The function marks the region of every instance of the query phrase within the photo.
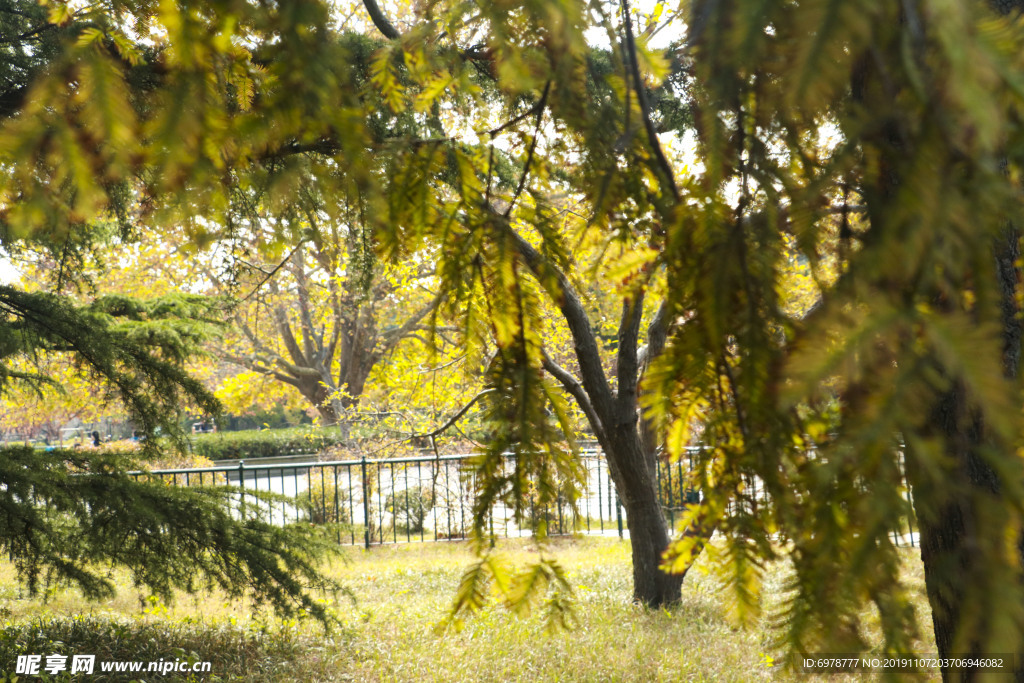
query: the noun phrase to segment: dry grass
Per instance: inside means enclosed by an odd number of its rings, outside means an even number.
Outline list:
[[[349,560],[330,569],[353,590],[354,599],[340,597],[330,605],[341,624],[327,635],[315,623],[283,621],[217,595],[184,596],[168,607],[126,586],[114,600],[85,604],[75,590],[56,590],[46,599],[26,597],[16,584],[11,566],[0,563],[0,610],[6,623],[0,635],[0,670],[12,669],[16,653],[94,653],[110,659],[156,660],[190,656],[213,662],[213,675],[199,680],[304,681],[727,681],[809,680],[808,676],[768,665],[781,654],[772,650],[772,635],[763,626],[747,630],[732,628],[723,611],[724,598],[712,577],[692,571],[685,586],[683,602],[672,610],[646,610],[630,603],[629,543],[608,539],[587,538],[557,543],[557,554],[576,590],[578,623],[572,631],[546,634],[540,614],[517,617],[496,604],[468,621],[461,632],[436,633],[463,571],[471,559],[464,547],[450,543],[415,544],[349,551]],[[526,541],[509,541],[499,548],[515,562],[525,564],[536,554]],[[922,592],[920,562],[909,554],[908,577]],[[777,586],[782,574],[767,576],[766,587]],[[847,674],[842,681],[868,680]],[[157,680],[189,680],[170,675]],[[89,680],[125,680],[98,676]]]

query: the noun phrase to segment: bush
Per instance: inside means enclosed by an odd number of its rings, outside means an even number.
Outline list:
[[[128,680],[125,674],[103,674],[98,662],[131,660],[148,662],[181,660],[190,664],[209,660],[213,673],[196,678],[194,674],[171,673],[146,680],[187,681],[208,680],[278,680],[274,675],[301,655],[308,645],[299,641],[299,630],[282,627],[263,631],[225,625],[190,622],[172,623],[161,621],[150,623],[137,620],[88,616],[45,616],[26,623],[7,623],[0,630],[0,659],[8,669],[0,674],[0,681],[26,680],[11,673],[17,657],[24,654],[63,655],[69,658],[74,654],[89,653],[97,657],[93,675],[72,676],[66,671],[52,678],[44,675],[43,680],[89,680],[97,683]]]
[[[389,494],[386,500],[386,510],[393,515],[397,524],[403,525],[410,533],[421,533],[424,529],[424,520],[434,506],[434,495],[432,489],[428,487],[414,487]]]
[[[214,460],[267,458],[303,454],[317,454],[327,449],[345,443],[340,430],[336,428],[293,428],[289,429],[231,432],[223,432],[195,435],[192,440],[194,454]]]
[[[335,473],[333,469],[315,468],[310,471],[309,478],[310,520],[313,524],[335,523],[351,523],[351,518],[349,497],[347,488],[341,477],[335,478]],[[299,499],[304,496],[300,492]]]

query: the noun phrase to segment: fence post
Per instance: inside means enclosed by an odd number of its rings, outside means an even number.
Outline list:
[[[244,459],[239,460],[239,471],[240,487],[242,491],[240,498],[240,515],[243,521],[245,516],[245,497],[244,488],[245,484],[244,479]]]
[[[369,508],[369,495],[368,484],[367,463],[365,455],[361,455],[361,467],[363,498],[364,524],[364,536],[365,548],[368,549],[371,547],[370,535]]]
[[[624,538],[623,527],[622,512],[620,499],[616,493],[615,503],[618,529],[618,534],[620,539]]]

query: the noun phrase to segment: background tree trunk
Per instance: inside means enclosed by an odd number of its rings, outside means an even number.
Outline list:
[[[662,556],[670,541],[670,532],[661,507],[657,479],[648,467],[634,415],[632,422],[626,422],[609,434],[606,454],[611,475],[622,504],[626,511],[632,554],[634,587],[633,600],[649,606],[656,607],[677,603],[681,598],[681,588],[685,575],[670,575],[661,570]]]

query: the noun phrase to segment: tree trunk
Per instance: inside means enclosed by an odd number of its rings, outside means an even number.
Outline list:
[[[340,414],[332,397],[332,392],[323,382],[310,378],[304,378],[301,384],[297,387],[302,394],[315,408],[319,414],[324,426],[334,426],[340,424]]]
[[[965,598],[966,587],[984,582],[993,569],[985,565],[986,554],[977,550],[993,543],[988,530],[991,512],[979,508],[978,500],[998,501],[1002,491],[999,476],[979,455],[982,448],[1013,448],[1011,444],[999,444],[986,434],[984,422],[970,407],[966,390],[959,381],[938,401],[929,419],[932,432],[946,447],[946,454],[954,465],[949,479],[960,483],[959,491],[944,481],[938,492],[925,474],[912,467],[908,471],[920,533],[921,554],[937,649],[940,657],[982,657],[981,644],[994,635],[975,627],[964,628],[964,623],[988,626],[984,617],[984,605],[971,604]],[[1019,373],[1022,327],[1018,318],[1015,292],[1018,275],[1015,263],[1019,257],[1018,232],[1010,227],[996,246],[997,274],[1000,280],[1003,326],[1003,370],[1007,380],[1014,380]],[[959,672],[943,667],[943,680],[973,681],[980,677],[972,671]],[[1015,680],[1024,682],[1024,647],[1017,646]]]
[[[986,617],[989,607],[967,599],[968,589],[987,585],[1007,567],[991,567],[992,548],[1007,539],[996,538],[993,529],[1005,529],[1006,504],[1002,502],[999,476],[981,456],[984,451],[1013,449],[1015,445],[999,441],[973,406],[963,381],[949,376],[950,388],[936,399],[928,415],[923,437],[918,443],[907,442],[907,475],[918,525],[927,596],[932,610],[932,625],[939,658],[983,656],[983,644],[1006,633],[997,633]],[[1018,232],[1010,225],[992,248],[1001,294],[1004,377],[1012,383],[1019,373],[1021,328],[1015,294],[1019,273],[1015,260],[1019,257]],[[863,188],[872,225],[881,225],[899,195],[901,161],[911,154],[894,120],[881,127],[874,141],[882,152],[876,182]],[[855,69],[851,82],[852,98],[861,104],[892,99],[893,95],[880,84],[887,76],[871,71],[872,59],[866,55]],[[942,667],[943,681],[973,681],[986,675]],[[945,462],[937,462],[934,451],[915,454],[913,450],[918,445],[942,444]],[[1021,0],[989,2],[1001,14],[1020,8]],[[985,596],[992,603],[1016,599],[1015,595]],[[939,294],[933,304],[939,309],[950,304]],[[1024,669],[1017,669],[1015,679],[1024,682]],[[933,471],[924,471],[920,463],[934,463]],[[1024,666],[1019,651],[1016,658],[1018,666]],[[945,467],[937,478],[934,468]]]
[[[634,301],[625,300],[618,335],[619,340],[617,366],[619,384],[618,393],[612,391],[602,368],[599,349],[589,317],[569,279],[514,230],[506,235],[514,240],[520,253],[540,283],[546,284],[552,300],[558,304],[572,333],[582,384],[555,363],[546,362],[545,367],[575,399],[587,416],[607,458],[612,479],[626,512],[633,555],[634,600],[655,607],[679,602],[684,575],[668,575],[660,569],[663,554],[670,544],[670,533],[661,509],[655,467],[649,466],[641,439],[637,400],[638,354],[637,339],[642,311],[643,294]],[[660,322],[652,324],[655,334],[663,325],[665,312],[663,307],[659,311]],[[646,355],[648,362],[654,355],[649,349]]]
[[[684,575],[670,575],[661,570],[662,556],[670,542],[669,530],[661,508],[656,478],[647,466],[635,419],[632,423],[620,424],[607,435],[606,454],[611,475],[622,504],[626,511],[632,554],[634,588],[633,599],[647,606],[658,607],[679,602]]]
[[[967,605],[965,598],[966,586],[983,580],[987,568],[981,565],[978,548],[986,545],[984,515],[974,504],[979,493],[998,496],[1000,487],[995,472],[978,456],[978,448],[983,445],[984,431],[981,421],[971,415],[964,387],[959,384],[941,397],[929,420],[935,437],[947,445],[946,454],[955,465],[947,477],[960,483],[963,489],[955,494],[947,481],[937,487],[916,467],[908,467],[908,477],[913,491],[914,507],[920,532],[921,557],[924,566],[926,590],[932,611],[932,624],[939,656],[944,658],[952,656],[981,657],[980,642],[990,634],[959,632],[969,609],[984,609],[979,605]],[[945,667],[942,680],[949,681],[954,672]],[[974,680],[972,675],[965,672],[959,680]],[[920,458],[909,458],[908,463],[912,464]]]

